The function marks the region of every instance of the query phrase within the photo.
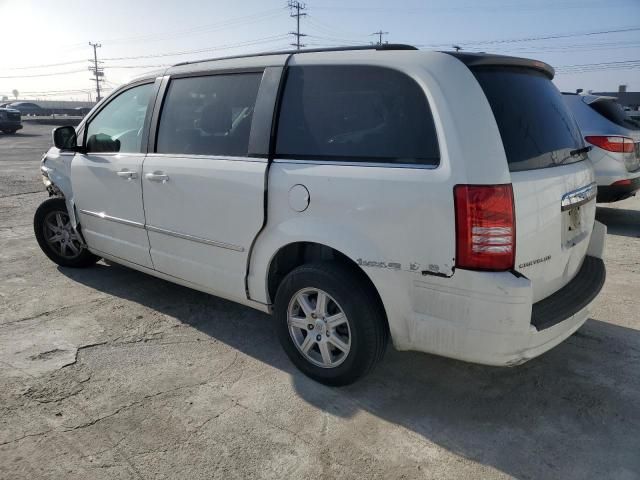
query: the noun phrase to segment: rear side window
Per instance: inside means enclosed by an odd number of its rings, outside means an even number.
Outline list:
[[[406,164],[437,165],[439,161],[439,149],[432,115],[424,93],[417,83],[406,75],[394,70],[369,66],[295,66],[289,68],[286,81],[279,119],[276,151],[279,158],[314,159],[353,162],[384,162]]]
[[[235,74],[182,78],[172,80],[164,101],[159,124],[156,146],[156,153],[196,155],[227,156],[247,156],[252,117],[262,73]]]
[[[563,101],[562,95],[548,77],[543,73],[531,69],[512,67],[478,67],[471,69],[483,90],[489,102],[498,126],[509,165],[510,171],[517,171],[551,167],[580,161],[586,159],[586,154],[571,156],[570,151],[583,147],[583,141],[578,127],[570,111]]]
[[[640,130],[640,122],[629,117],[629,116],[618,103],[613,100],[605,99],[601,100],[597,100],[589,104],[591,108],[615,124],[631,130]]]

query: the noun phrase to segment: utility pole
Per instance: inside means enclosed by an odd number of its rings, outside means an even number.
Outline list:
[[[298,51],[299,50],[306,45],[301,43],[301,38],[308,35],[300,33],[300,17],[308,15],[305,13],[301,13],[301,11],[306,9],[306,4],[302,3],[297,0],[289,0],[288,6],[292,12],[289,17],[296,17],[297,28],[295,32],[289,32],[290,35],[294,35],[296,38],[296,42],[291,44],[291,45],[296,47]],[[292,11],[295,10],[295,13]]]
[[[377,35],[379,38],[377,45],[381,45],[383,44],[382,40],[382,36],[384,35],[388,35],[389,33],[390,32],[385,32],[381,30],[380,30],[369,35]]]
[[[98,103],[101,99],[100,88],[100,84],[101,80],[104,76],[104,68],[99,67],[99,62],[97,58],[97,48],[101,48],[101,44],[89,42],[89,46],[93,47],[94,55],[93,60],[89,59],[89,63],[93,63],[93,66],[89,66],[89,71],[93,72],[94,78],[90,80],[95,80],[96,86],[96,94],[97,92],[96,100]]]

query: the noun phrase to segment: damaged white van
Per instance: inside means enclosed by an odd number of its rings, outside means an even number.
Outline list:
[[[606,228],[594,220],[596,185],[581,134],[552,80],[553,68],[541,62],[502,56],[422,51],[406,45],[286,52],[179,64],[123,85],[97,106],[76,129],[62,126],[53,132],[55,146],[44,156],[41,168],[51,198],[38,207],[33,224],[43,253],[61,266],[86,268],[101,258],[274,314],[274,330],[289,358],[307,375],[329,385],[349,384],[368,372],[383,356],[389,337],[398,350],[416,350],[489,365],[517,365],[550,349],[575,332],[588,317],[588,308],[602,287],[606,273],[602,258]]]

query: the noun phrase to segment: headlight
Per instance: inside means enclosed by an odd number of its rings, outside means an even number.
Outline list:
[[[43,184],[47,187],[51,185],[52,183],[50,179],[49,178],[49,168],[43,165],[42,164],[40,169],[41,171]]]

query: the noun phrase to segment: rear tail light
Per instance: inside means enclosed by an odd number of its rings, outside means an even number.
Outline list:
[[[515,256],[515,220],[512,184],[502,185],[455,185],[454,194],[456,221],[456,267],[465,269],[499,271],[509,270],[513,268]]]
[[[632,183],[633,182],[629,179],[624,179],[615,182],[610,185],[613,186],[630,186]]]
[[[634,141],[632,138],[617,136],[588,136],[584,138],[589,143],[603,149],[611,152],[624,153],[633,153],[635,148]]]

